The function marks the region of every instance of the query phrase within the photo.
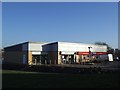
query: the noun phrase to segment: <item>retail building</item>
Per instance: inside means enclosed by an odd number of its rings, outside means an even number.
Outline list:
[[[107,47],[106,45],[102,45],[88,44],[80,43],[62,42],[52,42],[48,43],[34,42],[27,42],[23,43],[11,46],[4,48],[4,62],[8,63],[25,64],[32,65],[49,64],[72,64],[76,63],[89,62],[95,60],[105,60],[107,53]]]

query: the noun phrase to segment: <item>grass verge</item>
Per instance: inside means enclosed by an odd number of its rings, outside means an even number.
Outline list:
[[[119,75],[117,74],[112,74],[114,73],[110,74],[65,74],[55,73],[51,73],[31,72],[20,71],[10,70],[3,70],[2,73],[2,83],[3,89],[6,88],[118,88],[119,86]]]

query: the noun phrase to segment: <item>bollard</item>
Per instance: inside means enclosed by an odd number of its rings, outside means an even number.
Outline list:
[[[56,61],[55,59],[55,63],[56,65]]]
[[[40,66],[41,64],[41,59],[40,61]]]
[[[51,65],[51,61],[50,59],[50,63]]]
[[[45,60],[45,64],[47,64],[47,60]]]
[[[37,65],[37,60],[35,58],[35,65]]]

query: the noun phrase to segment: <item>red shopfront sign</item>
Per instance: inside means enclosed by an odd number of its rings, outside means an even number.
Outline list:
[[[95,55],[103,55],[108,53],[106,52],[77,52],[77,55],[86,55],[90,54]]]
[[[102,55],[107,54],[107,52],[96,52],[97,55]]]

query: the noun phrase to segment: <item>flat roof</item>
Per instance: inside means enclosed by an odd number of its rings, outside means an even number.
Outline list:
[[[19,43],[11,45],[5,47],[3,48],[7,48],[19,45],[30,43],[41,44],[45,44],[46,43],[47,45],[47,42],[35,42],[31,41],[27,41],[25,42]]]
[[[103,46],[107,46],[105,45],[101,45],[89,43],[85,43],[77,42],[63,42],[65,41],[61,42],[62,41],[59,42],[58,40],[58,43],[68,43],[77,44],[90,45],[94,45]]]
[[[43,44],[48,42],[38,42],[28,41],[28,43],[32,43]]]
[[[107,46],[105,45],[92,44],[90,43],[91,44],[87,43],[76,42],[72,42],[62,41],[58,41],[54,42],[51,42],[44,45],[49,45],[61,43],[66,43],[73,44],[77,44],[88,45],[92,45],[103,46]]]
[[[90,44],[78,42],[71,42],[63,41],[59,41],[47,42],[35,42],[31,41],[28,41],[24,42],[12,45],[5,47],[4,48],[12,47],[18,45],[29,43],[41,44],[48,45],[61,43],[66,43],[77,44],[90,45],[96,45],[98,44]],[[97,45],[99,46],[105,46],[107,45]]]

